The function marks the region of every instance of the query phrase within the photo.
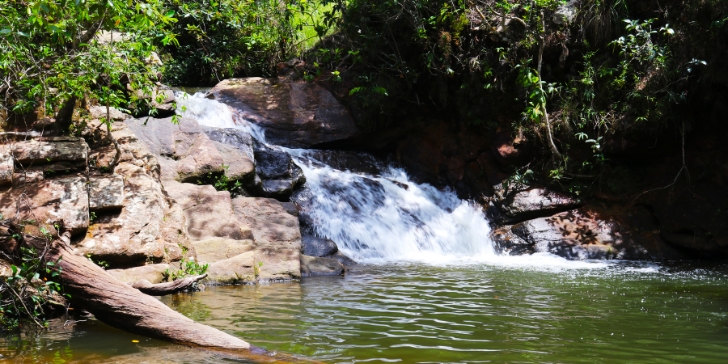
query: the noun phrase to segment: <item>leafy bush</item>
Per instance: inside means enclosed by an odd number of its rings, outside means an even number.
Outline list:
[[[205,274],[209,267],[209,263],[201,264],[193,260],[188,260],[185,256],[180,262],[180,268],[177,270],[171,272],[168,268],[163,274],[164,280],[170,282],[185,277]]]
[[[60,127],[66,132],[70,121],[70,113],[60,113],[65,104],[67,110],[73,111],[76,100],[93,99],[105,105],[125,107],[128,102],[139,98],[139,94],[127,92],[127,87],[149,95],[158,71],[154,64],[147,61],[154,49],[153,42],[175,43],[175,36],[165,28],[176,21],[166,10],[161,0],[135,1],[128,2],[99,0],[40,0],[16,1],[0,0],[0,74],[3,78],[0,94],[4,101],[0,106],[18,114],[34,111],[47,115],[56,115],[61,121]]]
[[[63,306],[59,299],[64,296],[61,285],[56,280],[62,271],[57,261],[43,263],[38,251],[32,248],[21,247],[20,265],[11,265],[11,275],[0,280],[0,329],[5,330],[11,330],[19,328],[25,319],[31,321],[39,328],[47,326],[48,310],[49,305]]]

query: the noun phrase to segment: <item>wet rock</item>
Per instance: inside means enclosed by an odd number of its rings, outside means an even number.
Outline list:
[[[498,190],[492,200],[495,208],[490,208],[488,212],[494,220],[501,224],[510,224],[538,217],[549,216],[555,213],[565,211],[576,208],[580,205],[579,201],[565,194],[556,192],[541,188],[532,188],[524,190],[510,191]]]
[[[41,225],[49,231],[53,231],[53,225],[58,223],[75,234],[83,232],[89,225],[88,197],[85,177],[76,176],[74,177],[66,177],[53,180],[45,180],[19,187],[15,187],[0,193],[0,213],[6,218],[15,218],[19,221],[31,221]]]
[[[125,269],[109,269],[107,272],[122,282],[131,284],[139,280],[145,279],[154,284],[163,282],[164,278],[164,272],[168,270],[173,271],[174,267],[168,264],[152,264],[143,266]]]
[[[159,162],[162,168],[162,179],[171,179],[179,181],[194,181],[204,177],[211,173],[219,174],[223,173],[224,159],[214,144],[205,134],[196,121],[186,118],[181,118],[178,124],[172,124],[171,118],[161,119],[153,119],[142,118],[138,119],[129,119],[125,122],[137,137],[144,142],[153,154],[159,157]]]
[[[495,229],[491,235],[500,250],[510,254],[516,254],[536,252],[547,252],[570,259],[652,259],[673,257],[673,251],[655,238],[656,233],[648,232],[641,234],[634,234],[634,229],[621,223],[613,218],[601,218],[595,213],[582,210],[573,210],[546,217],[533,219],[512,226]]]
[[[288,213],[285,206],[279,201],[269,198],[239,197],[232,200],[233,208],[237,217],[252,229],[255,243],[255,257],[259,272],[256,277],[261,280],[288,280],[300,277],[300,263],[299,259],[301,248],[301,236],[297,217]]]
[[[295,188],[305,182],[305,178],[303,172],[299,166],[295,164],[290,155],[282,151],[267,147],[261,143],[256,142],[254,152],[256,163],[256,170],[257,174],[261,180],[261,188],[263,196],[276,198],[283,200],[287,200]]]
[[[496,227],[491,233],[491,238],[494,243],[495,249],[499,254],[512,255],[523,255],[535,253],[535,248],[533,243],[523,239],[512,231],[511,226],[507,226],[505,227]]]
[[[11,153],[11,149],[9,145],[0,145],[0,186],[4,186],[11,185],[13,181],[14,163]]]
[[[339,276],[345,274],[346,268],[338,261],[332,258],[301,255],[300,257],[301,273],[303,277],[324,276]]]
[[[12,143],[13,155],[15,161],[26,167],[35,163],[43,164],[53,162],[67,161],[68,162],[85,162],[87,157],[88,146],[82,138],[68,137],[48,137],[31,140]]]
[[[302,254],[310,256],[319,257],[324,257],[332,255],[338,252],[338,248],[335,242],[328,239],[322,238],[317,237],[312,235],[303,235],[302,240]]]
[[[413,180],[420,183],[427,183],[440,187],[448,186],[455,188],[461,198],[470,198],[493,194],[493,186],[503,181],[508,175],[500,170],[488,148],[491,144],[491,138],[481,132],[470,130],[463,126],[441,122],[432,124],[422,129],[411,133],[398,143],[395,156],[397,161],[405,167]]]
[[[377,175],[381,173],[382,169],[381,163],[376,160],[373,156],[367,154],[349,151],[337,150],[311,150],[306,152],[307,157],[338,170],[347,171]]]
[[[341,252],[341,251],[337,251],[337,252],[327,257],[337,260],[340,263],[346,267],[357,265],[358,263]]]
[[[89,191],[89,206],[92,211],[95,211],[107,209],[115,209],[123,207],[124,195],[124,184],[123,177],[119,175],[113,175],[108,177],[94,177],[90,178],[88,187]]]
[[[298,83],[259,78],[224,79],[209,92],[217,100],[236,109],[247,119],[266,128],[266,137],[272,143],[285,146],[303,148],[350,139],[360,134],[347,109],[327,90],[315,83]]]

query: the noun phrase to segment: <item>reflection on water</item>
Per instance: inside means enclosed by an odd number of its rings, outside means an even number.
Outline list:
[[[703,269],[663,268],[619,264],[605,268],[548,270],[483,266],[436,267],[419,265],[363,266],[345,278],[311,278],[300,283],[229,287],[211,287],[203,292],[165,297],[163,301],[188,316],[244,338],[254,344],[269,349],[337,363],[371,362],[432,363],[452,362],[463,363],[493,362],[636,363],[717,363],[728,357],[728,293],[725,267]],[[0,355],[14,362],[142,362],[211,363],[231,360],[207,352],[175,346],[123,333],[92,320],[77,324],[74,330],[59,331],[24,339],[8,337],[0,341]]]

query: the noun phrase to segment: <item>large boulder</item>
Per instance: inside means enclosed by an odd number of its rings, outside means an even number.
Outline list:
[[[301,255],[300,260],[302,277],[327,276],[335,276],[344,275],[346,271],[346,267],[337,260],[333,258],[308,256],[306,255]]]
[[[246,119],[266,128],[266,138],[274,144],[292,147],[305,148],[350,139],[357,136],[359,132],[347,109],[327,90],[315,83],[305,83],[281,81],[275,79],[253,78],[223,80],[209,92],[215,99],[232,107],[240,112]]]
[[[633,226],[608,216],[604,217],[593,211],[579,209],[560,213],[552,216],[533,219],[513,225],[494,229],[490,234],[499,251],[512,255],[542,252],[550,253],[570,259],[656,259],[673,258],[678,256],[674,250],[662,243],[656,230],[637,231]]]
[[[224,238],[236,240],[245,240],[252,239],[253,235],[250,226],[240,221],[233,211],[231,197],[229,191],[218,191],[210,185],[198,185],[173,181],[165,181],[164,185],[169,195],[183,208],[186,219],[188,233],[191,239],[198,241],[209,238]]]
[[[208,137],[212,140],[217,149],[222,156],[225,167],[225,174],[229,180],[236,180],[241,181],[246,185],[251,185],[254,179],[256,164],[253,148],[253,141],[250,135],[243,131],[235,129],[223,129],[204,127],[203,129]]]
[[[506,191],[499,188],[490,200],[492,204],[488,209],[488,215],[500,224],[511,224],[539,217],[551,216],[556,213],[574,209],[580,205],[580,201],[563,193],[557,192],[542,188],[529,188],[521,190]]]
[[[284,204],[274,199],[266,198],[238,197],[232,200],[233,208],[237,217],[252,228],[255,244],[255,263],[258,270],[257,279],[266,281],[287,280],[300,277],[300,261],[301,239],[298,218],[288,212]]]
[[[254,152],[257,167],[256,172],[261,181],[258,192],[263,196],[276,198],[280,200],[287,200],[293,192],[295,188],[305,182],[305,177],[301,168],[294,162],[289,154],[281,150],[271,148],[261,143],[256,142]]]
[[[91,185],[91,191],[98,191],[90,198],[94,201],[96,219],[90,225],[83,240],[72,244],[76,253],[90,256],[94,259],[108,262],[112,268],[122,268],[166,261],[175,261],[181,259],[184,252],[190,257],[194,257],[194,248],[190,245],[186,230],[185,217],[181,208],[176,202],[168,197],[160,180],[160,167],[157,157],[138,139],[133,131],[123,123],[114,123],[112,134],[120,144],[121,152],[120,161],[111,174],[98,176],[98,182]],[[106,146],[112,150],[108,152],[93,151],[92,156],[98,165],[109,165],[115,154],[113,146]],[[109,192],[111,196],[98,196]]]
[[[302,254],[310,256],[319,257],[324,257],[332,255],[338,252],[338,248],[335,242],[329,239],[320,238],[315,236],[306,234],[302,238]]]
[[[188,118],[181,118],[178,124],[173,124],[171,118],[162,119],[140,118],[138,119],[128,119],[124,121],[137,137],[144,142],[153,154],[158,157],[162,172],[162,179],[169,179],[181,181],[195,181],[206,176],[211,173],[224,173],[223,158],[213,142],[207,137],[197,122]]]

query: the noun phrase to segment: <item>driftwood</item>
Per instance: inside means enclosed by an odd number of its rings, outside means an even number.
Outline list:
[[[179,292],[186,290],[199,281],[207,277],[207,273],[202,275],[194,276],[176,280],[172,282],[153,284],[149,281],[145,279],[139,280],[133,283],[131,286],[148,295],[157,296],[162,296]]]
[[[70,293],[73,301],[92,313],[97,319],[110,325],[127,331],[164,339],[181,344],[227,350],[250,349],[251,345],[240,339],[208,326],[197,323],[170,308],[158,300],[118,280],[101,268],[84,257],[73,254],[67,240],[62,238],[52,241],[45,257],[46,261],[60,261],[62,283],[66,292]],[[26,243],[33,245],[40,251],[49,243],[44,239],[26,239]]]
[[[130,332],[161,339],[184,345],[222,352],[231,358],[240,358],[257,363],[319,363],[279,354],[272,355],[263,349],[251,345],[243,340],[211,327],[196,322],[173,310],[157,299],[135,288],[116,279],[103,269],[84,257],[73,254],[70,245],[70,233],[66,232],[61,237],[51,241],[45,238],[23,234],[22,244],[34,247],[45,262],[55,261],[61,270],[61,279],[65,292],[71,294],[72,302],[92,313],[99,320],[111,326]],[[0,222],[0,254],[4,255],[15,254],[20,245],[13,234],[21,232],[22,228],[6,220]],[[161,291],[187,286],[206,277],[203,275],[164,284],[155,285],[137,282],[141,287]]]

